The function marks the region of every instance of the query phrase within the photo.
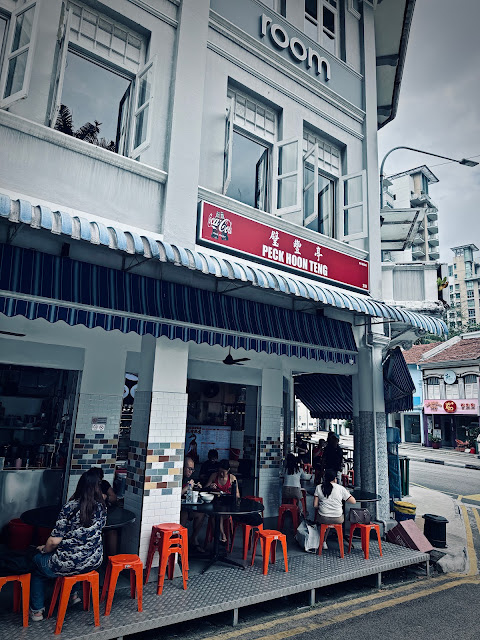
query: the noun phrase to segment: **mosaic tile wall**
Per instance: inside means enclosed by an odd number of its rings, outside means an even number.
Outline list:
[[[259,464],[260,468],[259,477],[259,495],[263,497],[264,501],[265,509],[264,513],[266,517],[272,516],[277,514],[281,499],[281,483],[279,475],[281,463],[282,452],[280,438],[280,434],[283,428],[283,424],[282,411],[280,407],[261,406],[261,430],[259,444]]]

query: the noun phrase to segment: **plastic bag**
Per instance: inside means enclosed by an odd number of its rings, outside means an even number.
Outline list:
[[[303,520],[297,529],[295,538],[299,545],[307,552],[316,553],[318,550],[320,538],[318,527],[314,524],[310,524],[305,520]]]

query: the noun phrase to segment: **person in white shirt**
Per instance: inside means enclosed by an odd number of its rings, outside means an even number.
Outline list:
[[[282,503],[288,503],[293,498],[297,499],[301,515],[308,516],[302,513],[302,503],[301,480],[311,480],[311,474],[307,474],[300,468],[300,464],[298,459],[293,453],[288,453],[282,473],[284,481],[282,491]]]
[[[346,488],[337,483],[337,474],[335,470],[327,469],[322,484],[317,485],[314,495],[314,509],[318,512],[317,521],[321,524],[342,524],[344,521],[343,506],[343,501],[353,504],[356,502]]]

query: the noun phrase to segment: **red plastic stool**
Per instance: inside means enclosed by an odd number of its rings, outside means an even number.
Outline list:
[[[188,563],[188,530],[179,524],[175,523],[164,523],[152,526],[152,529],[145,568],[146,570],[145,585],[148,581],[155,553],[158,551],[161,559],[162,551],[162,545],[179,544],[178,540],[181,539],[182,545],[186,550],[182,558],[182,567],[185,565],[187,572],[189,568]],[[169,562],[169,579],[173,578],[175,556],[172,556]]]
[[[343,558],[344,556],[343,533],[343,529],[341,524],[320,524],[320,539],[318,553],[322,556],[322,550],[323,544],[327,530],[332,529],[336,530],[339,545],[340,549],[340,557]]]
[[[307,517],[307,510],[306,497],[307,493],[305,489],[302,488],[301,490],[302,496],[302,505],[304,517]]]
[[[20,609],[20,598],[22,602],[23,627],[28,627],[28,616],[30,592],[30,583],[31,573],[26,574],[0,577],[0,591],[7,582],[14,582],[14,605],[13,609],[17,613]],[[20,589],[22,593],[20,597]]]
[[[281,504],[279,509],[278,520],[278,526],[277,524],[279,530],[283,529],[284,521],[286,513],[290,513],[292,517],[293,524],[295,532],[299,525],[299,516],[300,514],[298,504]]]
[[[260,503],[263,504],[263,499],[262,497],[252,496],[244,496],[244,499],[247,499],[255,501]]]
[[[233,545],[233,539],[232,541],[233,533],[233,521],[231,516],[226,516],[223,518],[225,537],[226,535],[226,541],[227,549],[231,549]],[[205,544],[210,543],[213,539],[214,531],[213,518],[209,518],[208,521],[207,528],[205,536]]]
[[[353,536],[354,532],[356,528],[360,528],[361,538],[361,544],[365,559],[368,560],[369,558],[369,551],[370,533],[373,529],[376,532],[378,541],[379,547],[380,556],[382,556],[382,548],[381,543],[380,530],[379,525],[373,523],[365,524],[356,523],[352,523],[350,527],[350,531],[348,553],[350,553],[352,544]]]
[[[303,470],[308,474],[312,474],[313,472],[313,465],[308,463],[303,463],[302,466]]]
[[[121,554],[113,556],[109,556],[107,568],[100,601],[103,602],[107,596],[105,612],[105,616],[110,615],[115,590],[118,577],[122,570],[130,569],[130,578],[131,598],[135,598],[136,593],[138,598],[138,612],[142,611],[143,573],[143,564],[138,556],[133,554]]]
[[[90,590],[92,593],[92,597],[95,626],[100,626],[99,601],[99,575],[97,571],[89,571],[91,572],[70,576],[61,576],[56,579],[54,590],[48,613],[48,619],[52,616],[58,596],[60,595],[55,632],[55,636],[61,633],[61,632],[72,588],[77,582],[83,582],[83,606],[84,610],[89,610],[90,600]]]
[[[243,532],[243,560],[247,559],[248,550],[251,548],[252,538],[257,530],[263,530],[263,524],[256,525],[252,526],[242,522],[235,522],[233,531],[231,539],[230,552],[232,551],[235,537],[235,533],[238,527],[241,527]]]
[[[279,541],[282,546],[285,568],[285,572],[288,572],[288,564],[287,551],[286,536],[279,531],[271,530],[258,530],[254,536],[251,564],[253,566],[256,553],[257,544],[260,539],[263,556],[263,575],[267,575],[268,571],[269,558],[272,563],[275,563],[276,557],[276,542]]]

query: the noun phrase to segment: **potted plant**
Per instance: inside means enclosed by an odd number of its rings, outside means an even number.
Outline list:
[[[441,438],[440,438],[436,436],[430,436],[429,439],[430,443],[431,442],[433,450],[434,449],[439,449],[441,446]]]

